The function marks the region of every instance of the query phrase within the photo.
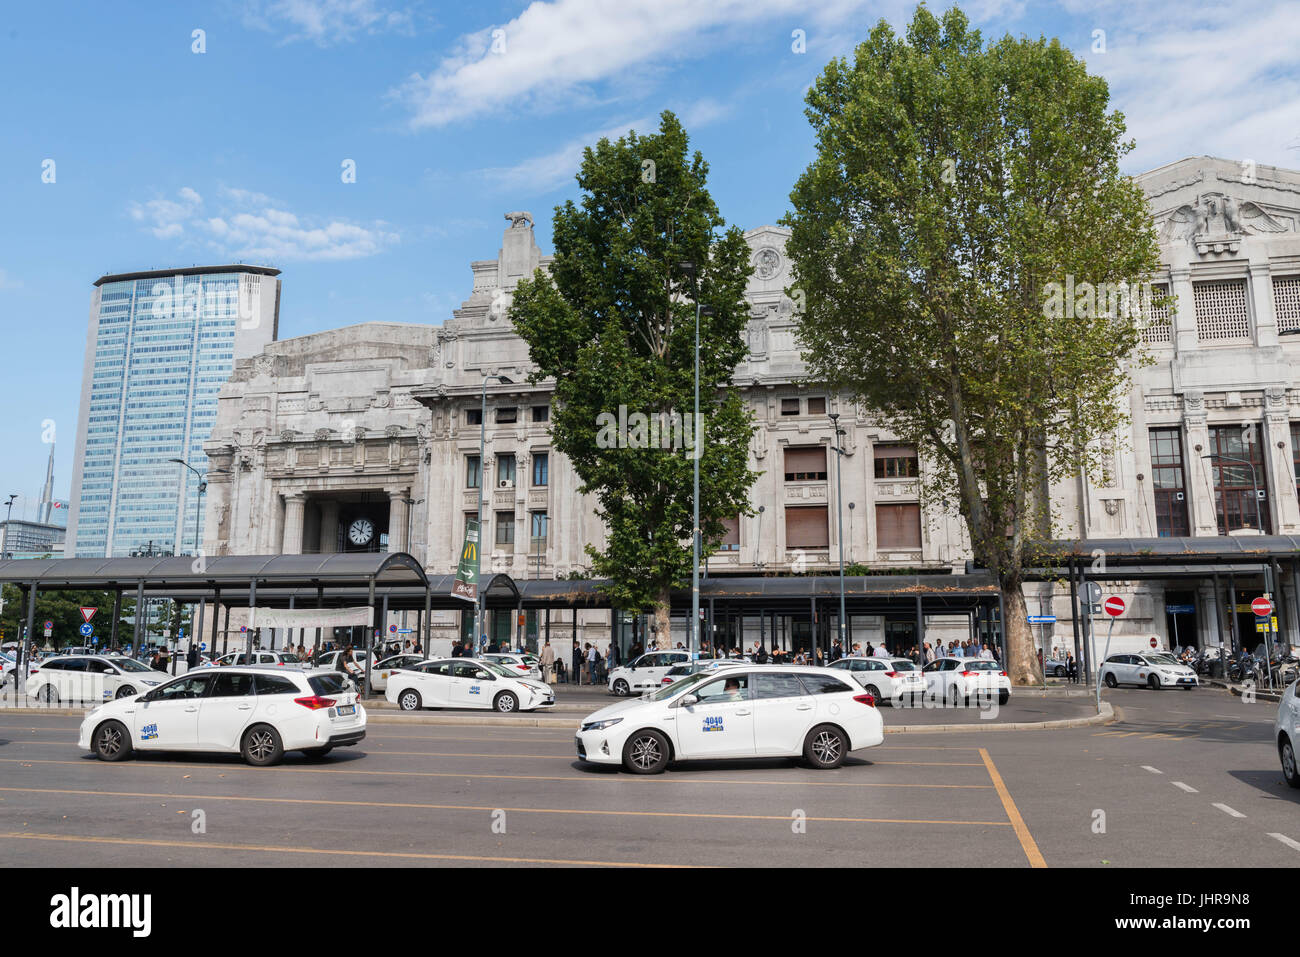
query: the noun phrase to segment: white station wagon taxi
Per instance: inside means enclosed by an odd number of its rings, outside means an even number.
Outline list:
[[[638,700],[615,703],[586,717],[574,740],[579,758],[592,763],[620,765],[634,774],[661,773],[671,761],[727,758],[802,757],[815,768],[838,768],[848,752],[881,745],[884,725],[871,694],[852,684],[850,676],[824,668],[800,666],[738,666],[694,673]]]
[[[134,751],[203,751],[241,754],[247,763],[258,766],[276,764],[286,751],[300,751],[311,756],[323,756],[335,747],[358,744],[365,736],[366,712],[338,672],[288,670],[274,666],[234,666],[217,669],[197,669],[143,694],[116,700],[90,710],[80,728],[79,745],[107,762],[128,759]]]

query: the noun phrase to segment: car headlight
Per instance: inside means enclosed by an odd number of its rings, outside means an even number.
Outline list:
[[[584,724],[581,729],[582,731],[603,730],[619,723],[624,719],[620,717],[617,717],[601,721]]]
[[[161,683],[160,680],[150,679],[142,679],[139,683],[148,686],[155,686]]]

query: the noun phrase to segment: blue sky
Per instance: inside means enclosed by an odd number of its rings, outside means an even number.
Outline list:
[[[91,283],[103,273],[237,260],[282,268],[281,338],[369,320],[440,324],[470,292],[469,260],[495,257],[508,210],[531,210],[542,249],[549,251],[551,208],[577,193],[573,183],[582,145],[633,127],[648,131],[663,108],[676,111],[711,165],[711,189],[725,218],[745,229],[775,221],[787,210],[789,188],[811,157],[811,136],[802,111],[803,92],[831,56],[848,55],[879,18],[903,26],[916,4],[847,0],[604,0],[455,4],[397,0],[222,0],[204,3],[8,4],[0,27],[0,306],[5,360],[0,439],[0,493],[24,494],[32,512],[45,474],[44,421],[56,424],[56,495],[69,493]],[[1212,3],[979,0],[962,6],[989,38],[1004,33],[1057,36],[1111,82],[1113,104],[1125,112],[1137,147],[1127,167],[1136,173],[1188,155],[1209,154],[1300,168],[1300,26],[1293,0]],[[356,183],[341,182],[343,161],[355,161]],[[43,161],[54,160],[55,183],[42,183]],[[194,30],[202,30],[206,53],[194,53]],[[803,30],[807,52],[795,53],[795,30]]]

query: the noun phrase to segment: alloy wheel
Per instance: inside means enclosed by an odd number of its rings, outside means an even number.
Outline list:
[[[250,756],[259,761],[265,760],[274,750],[274,738],[270,731],[254,731],[250,737],[249,744]]]
[[[99,734],[98,752],[102,757],[111,759],[120,753],[124,743],[123,734],[119,727],[110,724],[100,729]]]
[[[633,743],[631,751],[631,759],[639,768],[648,769],[657,765],[660,761],[662,756],[657,738],[647,735],[636,739]]]
[[[820,764],[833,764],[840,756],[841,744],[840,736],[835,732],[828,730],[823,730],[816,735],[812,744],[812,750]]]

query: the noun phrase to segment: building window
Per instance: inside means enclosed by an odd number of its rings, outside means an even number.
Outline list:
[[[1197,325],[1198,341],[1250,340],[1251,335],[1247,305],[1245,280],[1220,280],[1193,283],[1195,312]]]
[[[797,398],[781,399],[781,416],[796,416],[800,414],[800,400]]]
[[[740,551],[740,516],[723,519],[724,533],[718,549],[722,551]]]
[[[1172,317],[1168,306],[1153,306],[1149,316],[1146,316],[1142,334],[1144,342],[1150,345],[1160,345],[1172,343],[1173,335]],[[1168,285],[1157,284],[1152,286],[1152,300],[1160,296],[1168,295]]]
[[[1210,453],[1228,458],[1249,461],[1254,468],[1252,481],[1252,468],[1238,462],[1227,462],[1221,458],[1209,460],[1215,496],[1220,536],[1241,528],[1258,528],[1262,522],[1262,531],[1269,532],[1270,520],[1266,489],[1267,478],[1261,462],[1261,451],[1258,435],[1261,425],[1249,423],[1244,427],[1240,425],[1213,427],[1209,429]],[[1261,497],[1256,498],[1256,482]]]
[[[1290,428],[1293,458],[1293,467],[1296,485],[1297,497],[1300,500],[1300,422],[1292,422]]]
[[[911,446],[893,444],[895,445],[875,445],[874,450],[875,479],[891,479],[914,478],[918,476],[918,459],[916,449]]]
[[[530,536],[533,544],[544,544],[547,538],[548,530],[548,516],[546,512],[542,511],[535,511],[530,513]]]
[[[824,549],[829,547],[828,523],[827,518],[828,511],[825,506],[815,507],[785,507],[785,536],[787,549]]]
[[[826,412],[826,401],[825,397],[810,397],[807,401],[807,415],[824,415]]]
[[[545,423],[549,421],[549,405],[542,405],[540,406],[533,406],[531,410],[533,423]]]
[[[1180,428],[1160,428],[1149,430],[1149,441],[1157,536],[1163,537],[1184,537],[1190,534],[1189,520],[1186,498],[1185,477]]]
[[[517,422],[517,407],[503,407],[495,410],[495,421],[499,424],[508,424]]]
[[[1300,276],[1274,277],[1273,283],[1274,299],[1276,310],[1277,327],[1279,332],[1296,330],[1300,329]]]
[[[466,482],[467,488],[474,489],[480,487],[480,477],[481,473],[480,458],[477,454],[470,456],[466,456]]]
[[[826,445],[806,447],[787,447],[784,453],[785,481],[823,481],[827,480]]]
[[[497,481],[498,487],[512,487],[515,481],[516,463],[516,458],[514,454],[502,454],[497,457]]]
[[[514,545],[515,517],[513,512],[496,512],[495,545]]]
[[[539,487],[548,485],[549,471],[549,455],[546,453],[534,453],[532,465],[532,484]]]
[[[898,505],[876,505],[877,546],[881,549],[921,549],[921,529],[919,504],[900,504]]]
[[[466,421],[467,425],[482,425],[482,407],[466,408]]]

